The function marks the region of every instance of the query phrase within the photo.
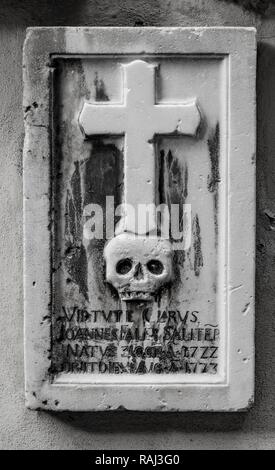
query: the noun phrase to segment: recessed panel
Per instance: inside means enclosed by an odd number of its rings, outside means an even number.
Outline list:
[[[155,277],[156,288],[150,300],[123,300],[118,289],[106,280],[106,264],[109,260],[104,258],[104,248],[114,234],[108,233],[108,224],[116,227],[122,217],[115,216],[116,209],[125,199],[125,135],[109,136],[107,127],[102,129],[102,135],[94,134],[85,137],[79,123],[79,117],[85,101],[95,104],[104,103],[119,108],[125,97],[125,84],[123,78],[123,64],[132,64],[136,59],[124,56],[113,59],[81,58],[56,59],[54,63],[54,153],[53,196],[55,216],[53,267],[54,307],[52,321],[53,325],[52,374],[65,381],[67,373],[84,373],[88,383],[95,375],[100,380],[156,381],[160,375],[167,375],[167,380],[186,382],[223,380],[226,372],[222,361],[225,349],[225,340],[221,326],[226,320],[223,293],[225,244],[220,242],[224,239],[226,218],[225,191],[226,169],[226,149],[224,136],[227,128],[227,66],[225,58],[179,57],[161,57],[155,56],[143,58],[145,66],[155,66],[155,108],[172,105],[177,106],[196,99],[200,110],[200,127],[195,135],[175,134],[154,134],[155,200],[156,206],[169,213],[169,237],[173,253],[173,278],[163,285],[158,283],[159,273],[151,272],[142,258],[133,260],[133,264],[139,261],[141,265],[139,277],[132,274],[132,269],[121,276],[121,284],[125,279],[138,290],[146,292]],[[140,210],[146,211],[141,191],[139,196]],[[151,130],[158,132],[158,114]],[[134,153],[127,158],[137,158]]]

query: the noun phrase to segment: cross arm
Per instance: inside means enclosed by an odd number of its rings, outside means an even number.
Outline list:
[[[79,124],[81,128],[86,136],[95,135],[120,135],[124,134],[125,130],[125,105],[98,104],[85,102],[79,116]]]
[[[196,98],[195,99],[184,104],[160,104],[154,106],[154,112],[156,121],[158,125],[157,130],[157,134],[179,134],[183,135],[196,136],[202,120],[201,112],[198,106]]]

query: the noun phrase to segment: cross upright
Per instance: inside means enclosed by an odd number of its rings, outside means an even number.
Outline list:
[[[97,135],[124,135],[124,186],[125,190],[124,199],[125,206],[130,205],[136,208],[137,204],[155,204],[155,161],[154,136],[159,135],[184,135],[195,136],[200,125],[201,115],[195,99],[186,103],[168,104],[156,104],[155,76],[156,66],[141,60],[135,60],[127,64],[123,64],[123,100],[122,104],[91,103],[85,102],[79,117],[79,124],[86,136]],[[136,229],[129,216],[125,213],[124,231],[135,231]],[[155,227],[150,227],[151,231]]]

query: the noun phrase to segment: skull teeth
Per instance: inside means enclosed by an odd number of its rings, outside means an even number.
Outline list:
[[[151,293],[142,291],[125,291],[120,293],[121,300],[140,300],[150,300],[152,296],[151,297]]]

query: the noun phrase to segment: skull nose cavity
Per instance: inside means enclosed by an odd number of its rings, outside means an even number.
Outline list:
[[[136,280],[140,280],[143,279],[143,271],[142,266],[139,262],[136,266],[135,273],[134,272],[134,277]]]
[[[132,268],[133,264],[132,260],[130,258],[126,258],[119,261],[118,262],[116,266],[116,272],[121,275],[125,275],[129,273]]]
[[[147,264],[147,267],[151,274],[156,275],[160,275],[163,273],[164,267],[161,261],[160,261],[156,259],[152,259],[154,260],[150,260]]]

